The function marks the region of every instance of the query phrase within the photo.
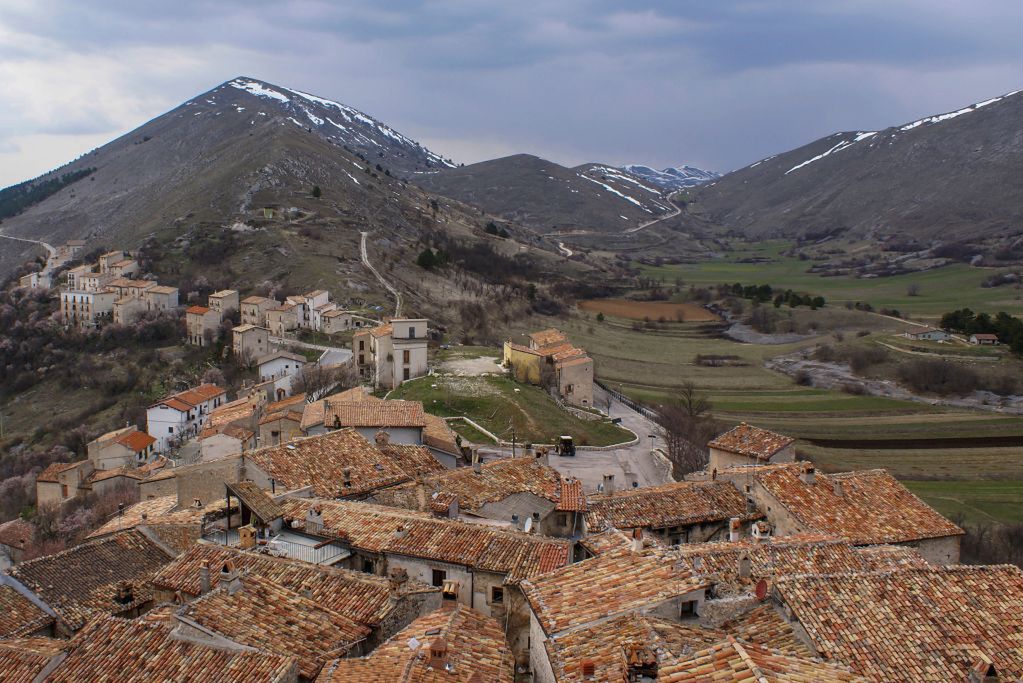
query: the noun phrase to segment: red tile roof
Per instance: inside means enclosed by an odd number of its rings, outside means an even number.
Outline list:
[[[426,421],[422,403],[418,401],[392,400],[380,401],[338,401],[328,398],[325,407],[323,424],[329,428],[345,427],[424,428]]]
[[[588,509],[588,503],[583,488],[581,480],[574,478],[562,479],[560,483],[560,494],[558,502],[555,509],[559,511],[586,512]]]
[[[194,305],[190,306],[185,310],[186,314],[197,315],[203,315],[211,311],[208,307]]]
[[[540,347],[547,346],[552,344],[566,341],[567,339],[565,334],[559,330],[554,328],[547,329],[529,334],[529,337],[535,346]]]
[[[27,636],[46,628],[54,623],[54,618],[48,614],[26,597],[9,585],[0,584],[0,639]]]
[[[211,675],[219,683],[279,683],[293,679],[297,666],[295,658],[263,652],[244,652],[215,649],[171,637],[171,630],[164,625],[102,616],[90,622],[72,641],[66,658],[46,680],[50,683],[81,683],[85,681],[116,681],[120,683],[151,683],[155,681],[193,681],[210,680]]]
[[[755,458],[759,460],[768,460],[774,455],[791,444],[795,440],[790,437],[744,423],[742,423],[731,430],[717,437],[708,444],[710,448]]]
[[[43,482],[56,483],[59,481],[57,475],[65,471],[79,466],[82,463],[78,462],[76,463],[52,463],[43,470],[40,473],[36,478],[36,482]]]
[[[281,502],[285,510],[285,518],[295,520],[302,529],[307,511],[311,506],[321,507],[324,523],[322,535],[344,539],[354,547],[371,552],[397,554],[452,563],[506,575],[506,581],[515,582],[567,565],[569,557],[569,545],[566,541],[455,520],[435,518],[430,514],[363,503],[317,499],[309,500],[287,499]]]
[[[994,664],[1002,680],[1017,680],[1023,677],[1023,572],[1015,566],[955,566],[886,572],[791,577],[776,582],[776,593],[806,632],[821,657],[845,664],[873,681],[911,680],[925,682],[965,681],[972,664],[985,656]]]
[[[736,518],[746,521],[762,518],[763,514],[758,510],[748,511],[746,497],[732,484],[726,481],[703,481],[699,482],[674,482],[659,486],[628,490],[614,493],[591,496],[588,502],[587,524],[589,528],[597,530],[613,526],[620,529],[643,528],[663,528],[721,521]]]
[[[356,659],[339,659],[325,667],[317,679],[317,683],[477,683],[511,683],[514,679],[514,659],[506,641],[503,627],[495,620],[458,603],[452,610],[438,610],[417,619],[377,648],[369,656]],[[442,640],[446,646],[446,663],[451,665],[449,672],[440,666],[431,666],[431,645]]]
[[[0,545],[5,545],[12,548],[21,549],[28,545],[34,539],[35,528],[33,525],[19,518],[17,518],[0,524]]]
[[[40,637],[16,638],[0,640],[0,672],[3,672],[4,683],[35,683],[45,668],[58,656],[69,647],[69,641]]]
[[[117,438],[117,442],[128,448],[134,453],[140,453],[156,442],[156,439],[144,432],[136,430]]]
[[[701,683],[728,683],[740,681],[755,681],[759,683],[791,682],[795,683],[820,681],[837,682],[855,682],[866,681],[843,667],[807,658],[798,657],[750,643],[741,642],[730,636],[725,640],[708,648],[684,655],[658,669],[657,682],[680,683],[688,681],[697,681]]]

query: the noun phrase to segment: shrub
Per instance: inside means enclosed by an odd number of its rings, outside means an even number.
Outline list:
[[[915,391],[940,395],[960,395],[969,393],[981,387],[981,380],[976,372],[967,367],[939,359],[915,359],[899,366],[898,375],[900,380]]]

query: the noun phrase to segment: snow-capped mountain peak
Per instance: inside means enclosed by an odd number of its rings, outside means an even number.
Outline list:
[[[686,165],[658,170],[645,165],[633,164],[622,167],[628,173],[662,189],[672,191],[684,188],[693,187],[719,178],[720,174]]]

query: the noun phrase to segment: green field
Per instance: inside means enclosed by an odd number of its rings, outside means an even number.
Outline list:
[[[422,401],[427,412],[445,417],[465,415],[504,440],[511,441],[513,437],[520,443],[554,443],[557,437],[564,434],[572,434],[577,445],[607,445],[629,441],[634,438],[633,434],[608,422],[583,420],[562,409],[543,391],[537,387],[519,384],[507,378],[494,376],[464,377],[445,375],[434,375],[405,383],[391,394],[390,398]],[[463,427],[456,422],[452,426],[470,440],[470,434],[461,432]]]
[[[947,517],[955,518],[962,514],[967,524],[1000,522],[1023,523],[1023,481],[967,481],[903,481],[909,489]]]
[[[825,277],[805,271],[814,263],[779,254],[791,246],[788,242],[768,241],[757,245],[745,246],[727,254],[721,259],[698,263],[643,267],[643,275],[660,279],[669,284],[680,278],[685,285],[715,285],[724,283],[769,284],[775,288],[786,288],[824,296],[831,305],[842,305],[846,302],[868,302],[875,308],[896,308],[904,315],[934,319],[946,312],[965,307],[978,311],[1004,311],[1015,314],[1023,314],[1023,290],[1010,286],[983,288],[979,285],[988,276],[1008,269],[975,268],[964,264],[956,264],[921,272],[866,279],[843,276]],[[908,296],[909,285],[919,286],[919,296]],[[767,258],[768,262],[746,263],[739,262],[751,258]]]

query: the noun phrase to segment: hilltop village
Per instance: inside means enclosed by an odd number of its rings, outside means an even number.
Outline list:
[[[800,453],[791,437],[750,424],[739,424],[700,444],[706,464],[676,481],[646,415],[598,383],[594,360],[557,328],[505,343],[492,371],[522,387],[541,386],[558,411],[626,433],[622,442],[592,447],[567,433],[547,444],[500,438],[481,444],[455,430],[459,418],[437,414],[433,403],[392,396],[413,381],[437,376],[438,335],[427,318],[376,316],[341,306],[323,289],[277,299],[228,289],[182,303],[177,288],[139,277],[138,262],[125,251],[104,252],[97,261],[60,269],[84,250],[83,243],[67,243],[39,270],[18,282],[24,289],[58,290],[60,321],[67,330],[89,330],[173,312],[183,317],[182,343],[204,349],[228,334],[223,353],[251,372],[235,392],[211,380],[166,393],[145,409],[145,419],[90,439],[82,459],[51,463],[35,476],[36,509],[54,510],[116,491],[131,494],[77,545],[40,553],[34,524],[19,518],[0,525],[0,678],[19,681],[158,680],[280,681],[416,681],[565,683],[579,681],[1014,681],[1023,677],[1023,573],[1015,566],[960,565],[961,528],[927,505],[884,469],[824,473]]]

